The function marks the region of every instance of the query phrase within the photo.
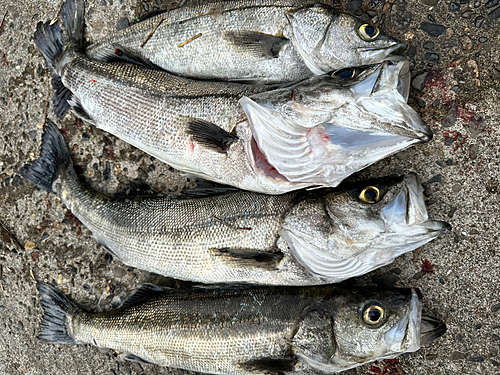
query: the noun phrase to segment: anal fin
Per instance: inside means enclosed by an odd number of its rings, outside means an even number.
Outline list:
[[[285,44],[289,41],[287,38],[279,37],[268,34],[246,30],[239,31],[228,31],[224,33],[223,38],[224,41],[238,52],[249,56],[257,60],[262,60],[276,58],[278,57],[281,50]]]
[[[294,371],[296,366],[299,362],[297,358],[293,356],[287,356],[283,357],[265,357],[254,359],[244,362],[238,363],[237,366],[246,371],[251,372],[269,374],[276,374],[289,372]]]
[[[129,353],[124,356],[124,359],[131,362],[135,362],[143,364],[154,364],[151,362],[147,361],[136,355],[132,354]]]
[[[210,249],[213,256],[233,267],[246,268],[250,267],[263,269],[272,271],[277,270],[280,262],[284,256],[282,252],[269,252],[251,249],[235,249],[224,248],[220,249]]]

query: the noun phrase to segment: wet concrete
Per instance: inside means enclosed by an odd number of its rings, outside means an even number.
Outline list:
[[[500,252],[499,247],[500,135],[498,131],[500,92],[500,63],[499,48],[500,4],[495,0],[483,1],[456,0],[370,1],[352,0],[339,3],[339,8],[372,20],[386,31],[410,46],[407,53],[412,60],[412,104],[432,127],[436,137],[429,144],[412,148],[380,162],[359,174],[356,178],[414,171],[426,182],[429,217],[449,221],[453,226],[452,233],[396,260],[393,264],[356,280],[358,284],[388,283],[406,287],[418,287],[423,291],[425,308],[448,323],[447,335],[417,352],[399,358],[399,364],[382,363],[377,368],[365,366],[349,372],[360,374],[496,374],[500,373]],[[40,343],[36,338],[42,314],[35,288],[35,279],[55,283],[85,308],[96,310],[108,309],[118,302],[139,282],[161,280],[155,276],[123,265],[107,256],[103,248],[92,239],[90,232],[71,217],[58,198],[34,187],[18,175],[19,168],[38,155],[49,81],[45,63],[33,44],[36,23],[54,18],[61,3],[53,0],[4,1],[0,5],[0,18],[7,12],[0,33],[0,219],[20,243],[19,247],[0,229],[0,374],[163,374],[181,371],[122,361],[113,350],[101,350],[88,346],[57,346]],[[140,177],[158,190],[174,193],[191,184],[167,166],[110,135],[69,116],[57,123],[64,131],[76,165],[89,184],[98,191],[114,193],[128,181]],[[168,8],[167,1],[98,0],[86,2],[92,5],[87,18],[88,42],[97,40],[109,32],[133,22],[148,11]],[[429,273],[422,272],[422,260],[429,260],[435,269]],[[53,119],[51,104],[48,113]]]

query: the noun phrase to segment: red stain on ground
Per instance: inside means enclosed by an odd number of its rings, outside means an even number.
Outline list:
[[[71,133],[70,133],[68,128],[66,127],[59,130],[61,131],[61,132],[68,137],[71,137]]]
[[[422,265],[421,263],[421,268],[425,273],[429,273],[433,272],[435,267],[434,266],[429,260],[425,259],[421,259]]]
[[[73,213],[72,212],[68,210],[65,215],[64,218],[70,222],[71,223],[78,227],[81,223],[77,217],[73,215]]]
[[[378,362],[370,366],[370,368],[366,375],[406,375],[398,359],[386,359],[386,360]]]

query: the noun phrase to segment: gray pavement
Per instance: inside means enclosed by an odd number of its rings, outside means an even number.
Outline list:
[[[500,262],[498,214],[500,210],[500,134],[498,127],[500,112],[499,1],[447,0],[372,1],[353,0],[340,2],[338,7],[381,23],[384,30],[408,44],[413,66],[412,104],[432,127],[435,137],[429,144],[413,148],[382,161],[359,174],[356,178],[416,171],[426,183],[429,217],[450,222],[454,228],[450,234],[396,260],[393,264],[356,280],[357,284],[372,285],[387,283],[407,287],[418,287],[423,291],[425,308],[448,323],[448,332],[439,340],[415,353],[400,358],[397,366],[380,371],[389,374],[500,374]],[[38,155],[49,81],[45,63],[32,42],[36,23],[54,18],[61,3],[54,0],[1,0],[0,18],[7,12],[0,34],[0,219],[21,243],[20,248],[0,229],[0,374],[178,374],[182,371],[122,361],[116,352],[87,346],[58,346],[41,343],[36,338],[42,314],[35,287],[35,279],[56,283],[83,307],[93,310],[108,309],[117,304],[137,283],[147,281],[180,284],[126,266],[109,258],[87,229],[76,223],[58,198],[25,182],[17,173],[24,164]],[[128,181],[140,177],[158,190],[173,193],[193,184],[165,165],[108,134],[68,116],[57,123],[64,131],[75,162],[90,185],[99,191],[114,193]],[[87,41],[91,42],[157,8],[168,9],[167,1],[98,0],[86,2],[93,5],[87,17]],[[432,273],[421,273],[422,258],[435,265]],[[369,365],[349,373],[371,374]],[[55,120],[49,105],[48,116]]]

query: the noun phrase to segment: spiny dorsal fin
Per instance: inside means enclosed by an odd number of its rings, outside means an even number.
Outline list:
[[[196,118],[192,118],[186,117],[187,125],[187,134],[191,135],[194,141],[199,143],[218,152],[227,153],[230,145],[239,139],[238,137],[226,131],[214,124],[204,120]]]
[[[219,249],[210,249],[212,255],[221,261],[227,263],[228,266],[240,268],[249,268],[247,267],[259,268],[272,271],[277,270],[280,262],[284,257],[283,253],[279,252],[272,253],[270,252],[262,251],[251,249],[236,249],[223,248]],[[234,229],[238,231],[238,228]]]
[[[258,60],[277,58],[282,48],[289,40],[282,37],[278,37],[268,34],[252,31],[242,30],[240,31],[228,31],[224,33],[223,40],[237,51],[243,54],[248,55]]]

